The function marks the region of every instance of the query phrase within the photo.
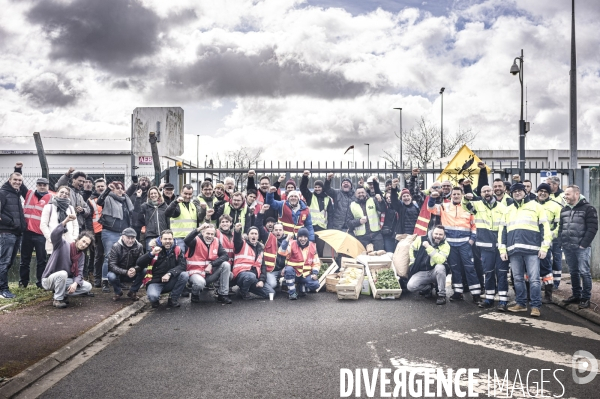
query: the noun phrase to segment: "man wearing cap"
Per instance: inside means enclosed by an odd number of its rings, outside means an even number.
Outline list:
[[[385,206],[382,201],[378,201],[371,197],[369,199],[366,190],[362,187],[358,187],[355,193],[357,199],[350,204],[350,211],[347,216],[346,225],[353,234],[365,247],[369,244],[373,244],[374,251],[384,250],[384,245],[383,237],[380,231],[380,213],[385,211]]]
[[[45,178],[39,178],[36,182],[36,190],[28,190],[25,199],[23,207],[24,216],[27,224],[27,229],[23,232],[21,247],[21,260],[19,272],[20,276],[19,285],[24,287],[28,286],[30,274],[30,265],[34,248],[36,255],[36,286],[42,289],[41,282],[46,263],[47,254],[45,248],[46,240],[40,228],[40,222],[43,208],[52,198],[53,193],[49,192],[49,181]]]
[[[296,183],[291,177],[285,184],[285,191],[281,196],[281,200],[285,201],[287,199],[290,192],[298,190],[297,189]]]
[[[346,225],[347,216],[350,211],[350,204],[356,199],[355,194],[351,180],[347,177],[343,177],[341,180],[341,189],[333,189],[331,186],[334,175],[333,173],[329,173],[325,182],[324,189],[325,193],[333,199],[334,203],[334,212],[330,222],[330,228],[342,231],[346,231],[348,229]]]
[[[550,198],[551,187],[547,183],[543,183],[538,186],[537,191],[538,194],[535,200],[543,207],[546,212],[547,218],[550,225],[552,237],[552,243],[550,249],[545,258],[540,260],[540,273],[544,294],[543,303],[547,304],[552,303],[552,295],[555,284],[553,275],[562,272],[562,259],[554,259],[555,255],[562,257],[562,252],[560,248],[560,240],[558,236],[560,221],[560,216],[563,206],[556,201]],[[555,264],[558,268],[555,272]]]
[[[164,185],[162,188],[162,194],[164,201],[167,205],[169,205],[175,200],[174,191],[174,185],[171,183],[164,183]]]
[[[305,292],[315,292],[319,286],[318,275],[320,268],[320,260],[316,251],[316,247],[315,243],[309,241],[309,231],[305,228],[300,228],[297,233],[297,239],[293,240],[293,233],[288,233],[287,238],[282,241],[279,249],[278,254],[286,258],[286,266],[282,272],[288,289],[289,300],[295,300],[300,296],[306,296]],[[298,284],[298,293],[295,285]]]
[[[123,293],[121,287],[122,282],[132,283],[129,291],[126,296],[134,301],[138,300],[137,293],[142,285],[143,271],[141,267],[136,265],[138,259],[143,253],[143,245],[136,240],[137,233],[133,228],[129,227],[123,231],[121,237],[113,246],[108,256],[108,280],[114,291],[113,300],[116,301],[122,297]]]
[[[278,215],[279,221],[283,226],[286,233],[295,233],[302,227],[307,228],[309,235],[309,239],[314,242],[315,236],[310,211],[305,202],[300,199],[302,193],[294,190],[289,193],[286,200],[278,201],[274,199],[274,194],[277,190],[276,186],[272,186],[266,198],[266,203],[276,210]]]
[[[524,184],[518,183],[511,185],[511,192],[514,202],[507,209],[505,216],[505,223],[501,224],[498,235],[499,250],[503,261],[509,260],[514,282],[514,286],[516,294],[516,305],[507,309],[512,312],[527,312],[527,291],[524,279],[526,273],[530,278],[531,317],[540,317],[541,299],[540,268],[540,260],[545,258],[552,240],[552,235],[545,210],[539,203],[526,198]]]
[[[305,170],[302,177],[300,185],[300,191],[306,202],[309,206],[314,232],[326,230],[330,224],[330,220],[332,217],[334,212],[332,199],[324,192],[324,183],[321,179],[314,182],[314,188],[312,193],[308,188],[308,184],[310,173],[310,171]],[[322,258],[325,242],[315,235],[317,252]]]
[[[398,215],[398,222],[396,225],[396,234],[413,234],[419,215],[421,207],[423,203],[423,196],[418,189],[415,196],[411,195],[411,192],[405,188],[399,192],[400,179],[394,178],[391,184],[391,196],[390,198],[392,207],[395,209]]]

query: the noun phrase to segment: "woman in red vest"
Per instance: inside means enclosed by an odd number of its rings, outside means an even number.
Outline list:
[[[279,254],[287,258],[284,270],[284,276],[287,287],[290,300],[295,300],[300,296],[306,296],[304,288],[309,291],[315,291],[319,288],[318,275],[320,268],[320,261],[316,249],[316,244],[309,241],[309,231],[305,228],[301,228],[297,234],[297,240],[292,240],[292,233],[289,233],[288,238],[282,242],[279,250]],[[297,293],[295,284],[298,284],[298,289],[299,293]]]

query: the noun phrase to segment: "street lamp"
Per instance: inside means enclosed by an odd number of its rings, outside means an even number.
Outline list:
[[[370,157],[369,152],[370,146],[369,148],[369,143],[365,143],[364,145],[366,145],[368,150],[368,166],[370,169]]]
[[[515,58],[512,66],[511,67],[510,72],[513,76],[518,74],[521,87],[521,104],[519,126],[519,173],[522,182],[524,180],[525,158],[525,138],[526,128],[523,113],[523,68],[524,57],[523,54],[523,48],[521,51],[521,56]],[[519,60],[519,65],[517,65],[517,60]]]
[[[441,87],[439,94],[441,95],[441,129],[440,133],[441,145],[441,149],[440,158],[444,158],[444,150],[443,131],[443,94],[445,90],[445,87]]]
[[[400,119],[399,142],[399,169],[403,169],[403,162],[402,135],[402,108],[393,108],[400,111]]]

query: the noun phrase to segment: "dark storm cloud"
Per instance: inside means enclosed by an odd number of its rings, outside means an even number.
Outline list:
[[[27,17],[33,23],[40,24],[47,33],[52,46],[50,55],[52,59],[62,59],[73,62],[89,61],[115,73],[135,72],[142,73],[146,69],[136,62],[140,57],[152,55],[159,49],[158,39],[160,19],[153,11],[146,8],[137,0],[76,0],[66,3],[50,0],[38,1],[29,11]]]
[[[273,48],[265,49],[255,55],[248,55],[228,49],[212,48],[201,50],[199,58],[194,64],[183,67],[176,67],[169,72],[167,83],[168,88],[187,89],[197,92],[202,95],[215,96],[271,96],[304,95],[322,98],[351,98],[365,93],[369,88],[368,84],[348,81],[341,73],[323,71],[302,63],[298,60],[288,59],[283,62],[279,61]]]
[[[36,108],[59,107],[65,107],[75,103],[83,93],[72,86],[71,80],[51,73],[46,73],[22,83],[19,91],[22,96],[26,98],[29,104]]]

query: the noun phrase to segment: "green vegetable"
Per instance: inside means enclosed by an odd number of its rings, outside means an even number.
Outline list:
[[[325,262],[321,263],[320,269],[318,274],[318,278],[322,277],[322,276],[325,272],[330,266],[330,264],[324,263]]]
[[[376,289],[399,289],[401,288],[395,275],[393,269],[382,269],[377,271],[374,277],[374,280]]]

